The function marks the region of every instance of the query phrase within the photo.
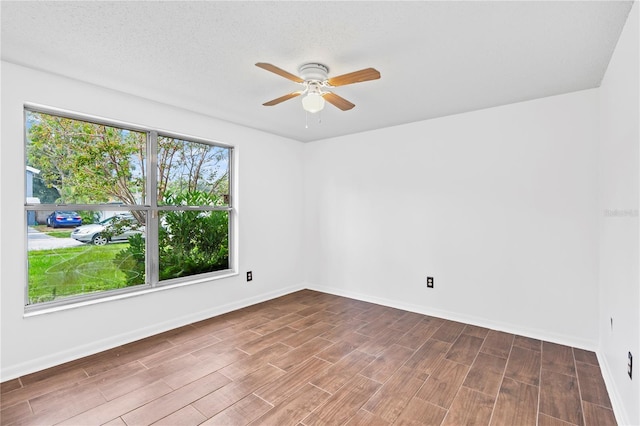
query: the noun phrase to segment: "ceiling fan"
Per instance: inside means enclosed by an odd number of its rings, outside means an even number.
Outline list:
[[[329,67],[319,63],[308,63],[299,67],[299,77],[269,63],[255,63],[256,66],[281,76],[302,85],[302,90],[298,90],[264,103],[263,106],[273,106],[298,96],[305,95],[302,101],[303,107],[307,112],[316,113],[323,109],[326,101],[344,111],[352,109],[355,105],[329,90],[336,87],[380,78],[380,74],[375,68],[368,68],[334,77],[328,78]]]

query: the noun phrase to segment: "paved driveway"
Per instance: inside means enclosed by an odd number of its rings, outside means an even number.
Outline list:
[[[83,245],[84,244],[71,238],[55,238],[38,231],[30,227],[28,229],[28,250],[39,250],[72,247]]]

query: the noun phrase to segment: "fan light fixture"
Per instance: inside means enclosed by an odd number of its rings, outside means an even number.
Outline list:
[[[317,84],[309,84],[307,95],[303,97],[302,101],[303,109],[308,112],[312,113],[316,113],[322,110],[325,105],[325,101],[323,97],[320,89]]]

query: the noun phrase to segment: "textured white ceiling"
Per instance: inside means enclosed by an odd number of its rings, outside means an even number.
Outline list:
[[[601,81],[631,6],[631,1],[540,1],[352,2],[215,2],[193,1],[165,2],[19,2],[1,1],[1,59],[44,70],[156,100],[301,141],[311,141],[526,100],[597,87]],[[260,104],[298,88],[297,84],[253,66],[257,62],[269,62],[295,74],[303,62],[324,62],[333,76],[372,66],[381,72],[382,79],[336,88],[335,92],[357,105],[345,113],[327,104],[318,125],[317,115],[309,115],[309,128],[305,128],[305,116],[299,98],[268,108]]]

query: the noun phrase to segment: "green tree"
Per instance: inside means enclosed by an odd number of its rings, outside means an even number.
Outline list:
[[[34,176],[33,181],[33,196],[38,198],[40,201],[40,203],[47,204],[53,204],[60,199],[60,195],[57,189],[51,186],[47,186],[47,185],[40,176]]]
[[[228,150],[218,147],[213,147],[206,144],[159,136],[158,141],[158,166],[159,170],[158,189],[158,200],[161,200],[161,204],[170,204],[165,193],[171,193],[175,194],[196,191],[204,192],[214,196],[213,200],[218,204],[225,203],[225,197],[229,192],[228,167],[221,167],[228,159]]]
[[[59,194],[58,203],[75,204],[87,204],[115,202],[134,205],[146,201],[145,184],[147,171],[146,134],[98,124],[36,112],[29,112],[27,116],[28,137],[27,152],[27,164],[41,170],[39,177],[47,188],[51,188]],[[198,190],[213,195],[216,203],[223,203],[229,191],[228,166],[228,150],[206,144],[158,136],[158,200],[165,200],[165,192],[180,193]],[[132,212],[140,222],[144,223],[143,215]]]
[[[146,145],[146,139],[144,134],[93,123],[38,113],[31,113],[27,156],[28,164],[39,169],[41,177],[48,187],[55,188],[61,196],[58,202],[70,204],[99,203],[117,201],[129,204],[134,204],[145,196],[144,175],[143,176]]]

